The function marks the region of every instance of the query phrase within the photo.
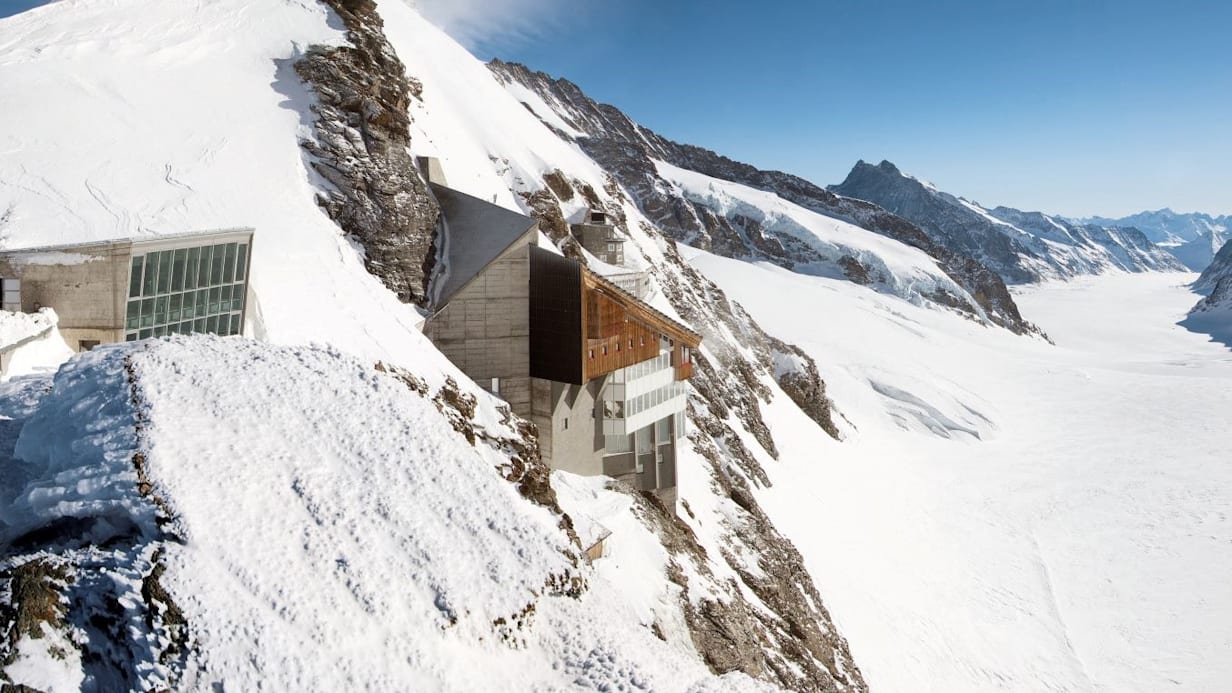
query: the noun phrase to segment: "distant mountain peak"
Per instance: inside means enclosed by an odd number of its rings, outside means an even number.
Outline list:
[[[1114,268],[1130,271],[1180,270],[1182,265],[1129,224],[1090,224],[1076,223],[1037,212],[1026,212],[1006,207],[987,209],[975,201],[942,191],[929,182],[902,172],[892,163],[884,160],[878,167],[859,162],[840,185],[829,187],[832,192],[874,203],[915,223],[952,251],[971,256],[993,269],[1009,283],[1023,283],[1101,272]]]

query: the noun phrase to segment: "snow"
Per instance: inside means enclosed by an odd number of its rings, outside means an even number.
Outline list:
[[[545,594],[543,580],[566,567],[567,542],[551,513],[524,500],[494,469],[507,455],[465,443],[430,402],[371,368],[376,359],[408,366],[435,391],[450,375],[480,401],[476,422],[490,431],[505,431],[493,403],[418,335],[419,316],[366,273],[357,250],[319,209],[300,147],[312,101],[289,66],[310,43],[339,43],[339,22],[316,3],[278,0],[72,0],[0,21],[0,66],[6,99],[0,118],[0,240],[10,248],[234,226],[255,226],[252,309],[263,344],[236,339],[175,338],[78,354],[55,375],[18,379],[0,388],[6,431],[20,424],[21,475],[0,475],[4,538],[64,516],[91,517],[98,537],[134,528],[165,551],[167,585],[205,646],[186,688],[513,690],[717,690],[758,688],[741,674],[712,678],[689,645],[661,544],[636,516],[631,498],[595,480],[553,474],[563,507],[580,518],[587,538],[609,529],[608,556],[581,570],[590,587],[578,600]],[[762,460],[775,485],[756,494],[775,522],[802,550],[823,597],[875,690],[1125,690],[1216,690],[1232,678],[1232,555],[1225,413],[1232,399],[1228,352],[1174,326],[1194,299],[1177,275],[1109,277],[1044,287],[1020,297],[1026,315],[1058,340],[1056,348],[831,278],[729,260],[681,248],[773,334],[813,354],[843,417],[847,442],[833,442],[783,396],[764,405],[782,460]],[[414,153],[439,156],[451,186],[515,210],[553,168],[602,190],[606,176],[575,146],[552,134],[486,67],[398,0],[380,0],[388,36],[425,96],[412,104]],[[830,258],[846,252],[881,270],[896,294],[912,300],[939,287],[963,295],[924,253],[758,191],[661,164],[659,173],[695,201],[778,225]],[[733,500],[713,493],[703,460],[686,452],[679,482],[699,542],[711,556],[723,555]],[[72,668],[33,647],[6,673],[49,689],[75,687]],[[184,544],[163,540],[149,499],[136,493],[132,454],[146,452],[155,491],[174,511]],[[633,267],[662,258],[640,212],[627,204]],[[534,602],[537,615],[508,647],[492,624]],[[131,359],[148,422],[137,437],[125,359]],[[142,664],[151,689],[166,672],[153,656]],[[134,566],[107,566],[131,587]],[[716,582],[732,576],[726,562],[714,561]],[[551,119],[549,104],[528,102],[538,116]],[[41,399],[25,421],[23,398]],[[653,622],[668,634],[666,644],[649,633]]]
[[[1184,286],[1191,274],[1112,275],[1044,285],[1017,297],[1024,313],[1057,340],[1055,347],[910,306],[854,285],[726,259],[688,248],[690,261],[743,305],[770,333],[798,344],[815,358],[832,397],[855,428],[845,443],[835,443],[779,399],[766,412],[783,455],[766,466],[775,485],[758,496],[774,521],[797,545],[873,690],[914,691],[926,680],[932,690],[1220,690],[1232,677],[1232,595],[1225,578],[1232,570],[1232,470],[1227,466],[1229,438],[1222,414],[1232,408],[1232,361],[1227,350],[1175,325],[1195,298]],[[893,406],[873,382],[912,396],[916,415],[926,408],[951,420],[969,422],[981,437],[944,435]],[[800,320],[790,306],[807,304],[818,320]]]
[[[976,305],[968,293],[951,279],[936,265],[936,261],[924,252],[841,220],[822,215],[789,202],[773,193],[726,181],[657,161],[658,173],[688,199],[706,206],[722,216],[740,215],[757,221],[767,228],[790,235],[802,241],[825,258],[826,263],[798,263],[795,268],[798,272],[838,278],[843,276],[836,263],[843,256],[851,256],[870,268],[875,281],[883,282],[895,294],[916,302],[923,302],[923,295],[943,289],[953,295],[966,298],[971,305]]]
[[[575,566],[573,549],[551,510],[527,502],[497,469],[509,461],[501,446],[472,445],[441,416],[434,402],[393,377],[328,347],[280,347],[238,338],[196,336],[101,347],[67,362],[22,428],[14,452],[26,482],[11,488],[0,518],[6,539],[65,516],[89,519],[95,542],[133,530],[163,551],[164,585],[189,622],[201,656],[190,656],[182,687],[189,690],[358,690],[560,690],[583,684],[602,689],[762,690],[744,675],[713,678],[694,654],[656,639],[645,621],[647,604],[628,604],[600,571]],[[622,540],[636,549],[624,558],[660,568],[662,549],[644,529]],[[132,457],[141,452],[153,492],[174,515],[164,535],[155,504],[139,491]],[[6,671],[27,682],[47,679],[35,656]],[[576,599],[558,592],[575,575],[590,586]],[[499,625],[531,607],[526,626]],[[485,431],[500,438],[513,432],[497,423]],[[152,688],[166,671],[151,663]]]
[[[5,95],[0,127],[0,245],[13,249],[232,227],[255,227],[251,285],[255,298],[250,307],[258,335],[284,345],[326,340],[360,356],[397,363],[414,352],[443,365],[415,328],[421,317],[365,271],[360,255],[316,203],[316,182],[305,166],[299,139],[308,135],[311,100],[290,65],[311,44],[339,44],[341,22],[319,3],[290,0],[126,0],[71,0],[0,20],[0,65]],[[427,369],[435,378],[445,367]]]
[[[9,256],[9,261],[15,265],[68,265],[81,264],[102,259],[102,257],[61,251],[45,251],[26,255],[27,254],[16,253]]]
[[[57,330],[58,318],[53,309],[45,307],[32,314],[0,311],[0,350],[4,365],[4,374],[0,379],[6,380],[10,378],[54,369],[70,357],[72,352]]]
[[[601,169],[572,143],[567,143],[549,130],[495,79],[486,65],[418,14],[403,0],[378,0],[377,5],[385,24],[384,32],[411,75],[423,84],[423,100],[411,105],[413,154],[438,157],[450,187],[514,210],[523,210],[516,193],[543,189],[542,174],[563,167],[600,190],[605,180]]]
[[[57,325],[59,319],[51,308],[45,308],[36,313],[31,313],[0,311],[0,349],[6,349],[20,342],[30,339],[48,331]]]

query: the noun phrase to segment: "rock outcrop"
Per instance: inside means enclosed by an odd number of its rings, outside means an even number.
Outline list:
[[[346,25],[350,46],[331,47],[313,46],[293,67],[318,98],[313,106],[315,137],[301,142],[313,169],[329,183],[330,192],[318,201],[339,226],[363,247],[365,266],[404,302],[423,303],[435,255],[431,244],[440,210],[410,155],[409,100],[419,96],[419,85],[405,74],[405,68],[382,33],[382,21],[372,0],[326,0]]]

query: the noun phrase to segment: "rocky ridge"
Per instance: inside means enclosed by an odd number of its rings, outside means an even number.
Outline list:
[[[381,31],[383,23],[372,0],[323,0],[343,19],[351,45],[338,47],[312,46],[293,68],[318,98],[313,106],[315,137],[301,141],[311,168],[327,181],[330,192],[319,196],[319,203],[343,230],[363,246],[365,266],[404,302],[423,303],[435,255],[431,244],[440,209],[409,153],[409,101],[419,94],[419,84],[406,76],[405,68]]]
[[[956,296],[930,296],[930,300],[972,315],[983,314],[991,321],[1020,334],[1035,333],[1039,330],[1024,320],[1000,277],[972,258],[944,247],[914,224],[871,203],[839,196],[798,177],[778,171],[764,171],[702,148],[671,141],[634,122],[614,106],[594,102],[569,80],[557,79],[515,63],[493,60],[488,66],[503,82],[520,84],[534,91],[574,132],[566,132],[546,121],[561,137],[573,141],[602,166],[627,191],[642,212],[668,236],[724,256],[770,260],[787,268],[819,259],[795,238],[769,231],[748,218],[720,216],[706,206],[674,193],[656,170],[655,160],[724,180],[772,192],[808,210],[845,221],[920,249],[934,258],[943,271],[970,294],[976,305]],[[871,278],[855,257],[840,260],[840,272],[855,282],[868,283]]]
[[[972,256],[995,271],[1008,283],[1030,283],[1049,278],[1064,278],[1116,269],[1131,271],[1181,270],[1179,262],[1135,229],[1077,224],[1037,212],[1025,212],[1004,206],[989,210],[975,203],[939,190],[925,182],[905,174],[888,160],[875,165],[860,160],[841,184],[829,188],[838,194],[870,201],[914,222],[937,242],[956,252]]]

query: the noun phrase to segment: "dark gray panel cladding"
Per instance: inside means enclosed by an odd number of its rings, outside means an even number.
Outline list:
[[[579,385],[583,383],[582,272],[579,263],[534,246],[530,250],[530,305],[529,326],[530,376]]]

